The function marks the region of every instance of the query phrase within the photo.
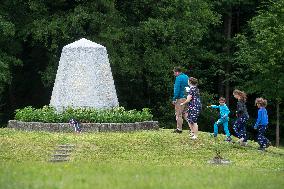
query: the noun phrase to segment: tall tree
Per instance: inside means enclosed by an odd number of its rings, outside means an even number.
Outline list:
[[[9,14],[9,11],[5,5],[5,1],[3,1],[0,5],[0,61],[0,115],[0,120],[4,119],[2,118],[4,110],[5,109],[10,106],[7,102],[7,94],[9,94],[5,91],[10,91],[12,87],[11,85],[12,83],[13,75],[12,71],[15,66],[21,65],[22,61],[18,58],[20,51],[21,53],[21,47],[18,40],[17,39],[15,25],[12,20]]]
[[[213,90],[218,91],[219,96],[225,96],[227,100],[227,104],[230,105],[230,99],[232,90],[232,86],[236,85],[236,81],[242,74],[242,70],[236,65],[235,65],[233,60],[234,58],[233,54],[235,50],[234,46],[234,42],[232,38],[246,28],[247,22],[250,19],[256,14],[256,10],[257,6],[261,1],[257,0],[223,0],[219,1],[211,1],[215,11],[221,15],[221,24],[218,25],[210,30],[210,37],[205,40],[205,46],[209,53],[207,58],[211,61],[214,65],[212,69],[211,75],[216,75],[217,77],[216,81],[219,81],[215,84],[219,87]]]
[[[171,115],[168,113],[171,109],[169,100],[172,95],[174,77],[172,74],[173,67],[179,65],[183,66],[191,71],[189,75],[201,78],[202,71],[199,71],[203,65],[199,62],[197,57],[203,52],[200,43],[204,37],[208,35],[210,27],[219,23],[219,15],[214,13],[209,3],[205,1],[199,0],[190,1],[186,0],[173,1],[171,0],[162,0],[158,1],[152,0],[134,0],[128,1],[117,1],[117,8],[125,19],[124,36],[117,45],[118,50],[115,52],[114,65],[117,75],[119,75],[118,88],[120,88],[121,94],[128,94],[126,95],[121,95],[121,99],[124,105],[131,108],[139,108],[146,106],[153,108],[154,114],[161,118],[166,115]],[[167,117],[168,121],[171,118]]]
[[[236,54],[238,63],[245,65],[249,72],[253,73],[253,75],[248,75],[246,79],[249,81],[246,83],[247,91],[261,94],[273,102],[275,102],[275,106],[277,118],[276,131],[276,146],[279,146],[280,137],[279,136],[279,129],[280,125],[279,121],[280,117],[280,105],[283,101],[284,95],[284,63],[283,65],[284,49],[284,1],[280,0],[271,2],[266,11],[259,11],[259,15],[253,18],[249,23],[250,33],[238,36],[239,42],[238,46],[240,49]]]

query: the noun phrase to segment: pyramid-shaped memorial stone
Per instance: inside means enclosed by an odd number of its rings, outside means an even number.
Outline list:
[[[88,107],[100,109],[105,109],[114,107],[119,105],[113,78],[106,48],[103,46],[83,38],[63,47],[56,76],[51,98],[50,105],[54,107],[59,111],[61,111],[68,107],[77,108],[84,108]]]

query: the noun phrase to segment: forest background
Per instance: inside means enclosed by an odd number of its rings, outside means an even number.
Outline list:
[[[182,66],[188,75],[198,78],[200,82],[199,86],[204,107],[215,102],[221,96],[226,96],[227,104],[231,110],[231,126],[235,118],[236,102],[232,95],[232,91],[236,88],[248,92],[248,99],[247,103],[250,116],[248,130],[250,138],[254,138],[255,132],[252,128],[257,115],[257,109],[254,105],[255,97],[263,97],[268,99],[268,111],[270,120],[269,129],[269,138],[273,140],[277,146],[282,142],[283,134],[280,130],[283,126],[284,71],[283,67],[284,47],[284,1],[278,0],[145,0],[1,0],[0,5],[0,120],[3,128],[9,119],[13,119],[15,110],[26,106],[41,107],[49,103],[62,48],[66,45],[80,39],[85,38],[100,44],[107,48],[120,105],[128,109],[140,109],[147,107],[151,109],[155,120],[159,121],[161,128],[175,128],[174,110],[171,104],[171,99],[173,92],[174,77],[172,71],[175,66]],[[204,108],[200,120],[200,130],[212,132],[214,120],[219,116],[217,112]]]

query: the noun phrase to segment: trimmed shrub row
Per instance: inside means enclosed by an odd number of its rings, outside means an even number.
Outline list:
[[[62,112],[57,112],[53,107],[47,106],[43,106],[43,108],[37,109],[30,106],[21,109],[16,109],[15,120],[26,122],[32,122],[55,123],[68,123],[69,120],[73,118],[83,123],[130,123],[148,121],[152,121],[153,116],[148,108],[141,109],[143,111],[131,110],[127,111],[122,107],[116,107],[112,109],[103,110],[99,110],[90,108],[77,108],[79,109],[68,108]]]

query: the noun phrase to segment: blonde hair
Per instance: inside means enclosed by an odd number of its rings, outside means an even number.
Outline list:
[[[262,107],[266,107],[267,105],[267,100],[263,98],[259,97],[261,98],[256,98],[255,103],[256,106],[258,104]]]
[[[247,97],[246,93],[243,91],[241,91],[237,89],[236,88],[233,92],[234,95],[236,95],[240,96],[241,100],[246,101]]]

